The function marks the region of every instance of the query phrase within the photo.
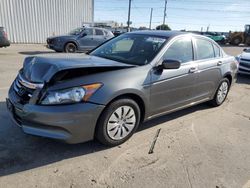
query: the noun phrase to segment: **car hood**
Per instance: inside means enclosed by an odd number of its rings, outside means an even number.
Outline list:
[[[103,68],[113,70],[115,68],[119,69],[133,67],[133,65],[126,64],[115,61],[102,58],[94,56],[83,54],[57,54],[53,55],[46,55],[27,57],[24,61],[23,69],[21,71],[22,76],[29,81],[34,83],[38,83],[49,82],[52,77],[57,73],[64,70],[89,69],[88,68],[96,69]],[[99,71],[94,71],[97,72]]]
[[[248,52],[243,52],[240,56],[240,58],[245,59],[246,59],[250,60],[250,53]]]
[[[78,36],[76,35],[60,35],[56,36],[51,36],[46,39],[51,39],[64,38],[74,38]]]

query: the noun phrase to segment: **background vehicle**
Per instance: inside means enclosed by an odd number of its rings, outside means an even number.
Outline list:
[[[228,42],[233,45],[238,45],[242,43],[247,45],[250,46],[250,25],[245,25],[245,31],[243,32],[231,32],[229,33]]]
[[[57,52],[61,52],[74,53],[78,51],[82,51],[85,52],[90,50],[101,44],[114,36],[111,31],[108,30],[103,28],[89,27],[83,27],[72,30],[68,35],[57,36],[47,38],[47,47],[56,51]]]
[[[140,31],[123,34],[103,44],[87,54],[75,54],[69,55],[61,54],[50,56],[27,57],[17,77],[10,88],[7,102],[7,106],[15,122],[22,128],[25,133],[57,139],[72,143],[84,142],[96,138],[104,144],[112,146],[123,143],[131,137],[141,122],[203,102],[210,101],[213,106],[219,106],[225,101],[231,85],[235,80],[237,69],[236,61],[234,57],[226,55],[217,43],[207,37],[172,31]]]
[[[246,74],[250,75],[250,48],[247,48],[243,50],[243,53],[236,57],[239,62],[239,66],[238,73],[242,74]]]
[[[5,32],[4,27],[0,27],[0,49],[2,47],[6,47],[10,46],[10,43],[7,37],[7,33]]]
[[[113,31],[114,36],[116,37],[124,33],[125,33],[125,32],[118,30],[114,30],[116,31]]]
[[[220,44],[225,44],[226,40],[226,39],[225,35],[222,35],[218,33],[214,32],[206,32],[202,33],[202,34],[212,39],[216,42]]]

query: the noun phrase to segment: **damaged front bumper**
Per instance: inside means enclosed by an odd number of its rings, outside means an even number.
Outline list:
[[[88,141],[94,138],[95,129],[98,118],[105,106],[91,103],[80,103],[67,105],[63,105],[45,106],[33,104],[24,104],[19,103],[19,97],[14,90],[12,85],[9,91],[9,97],[6,101],[7,107],[11,117],[18,126],[22,128],[23,132],[33,135],[56,139],[70,143],[78,143]]]

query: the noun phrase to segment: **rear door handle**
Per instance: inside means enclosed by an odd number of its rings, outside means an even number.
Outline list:
[[[196,67],[192,67],[189,69],[189,73],[194,73],[198,71],[198,68]]]
[[[217,66],[220,66],[224,63],[222,61],[218,61],[217,64]]]

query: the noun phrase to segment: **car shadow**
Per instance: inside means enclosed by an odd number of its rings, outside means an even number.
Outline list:
[[[148,121],[144,122],[142,126],[139,127],[138,131],[142,131],[149,128],[160,124],[165,123],[172,120],[177,119],[186,115],[191,114],[197,111],[207,110],[208,109],[212,107],[207,103],[204,103],[197,105],[174,112],[170,113],[166,115],[163,115]]]
[[[239,74],[237,75],[237,79],[236,83],[241,84],[250,84],[250,75]]]
[[[26,55],[32,55],[47,54],[54,54],[59,52],[51,51],[47,50],[49,51],[24,51],[18,52],[19,54]]]
[[[71,145],[40,137],[36,137],[29,135],[24,134],[19,127],[15,126],[10,119],[7,111],[5,102],[0,102],[0,176],[3,176],[43,166],[66,159],[72,158],[85,155],[92,153],[102,151],[110,148],[102,145],[96,141],[91,141],[86,143],[78,144]],[[196,106],[183,110],[145,122],[139,129],[138,132],[139,132],[148,128],[177,118],[194,112],[198,110],[204,110],[210,108],[205,103],[200,105]]]

